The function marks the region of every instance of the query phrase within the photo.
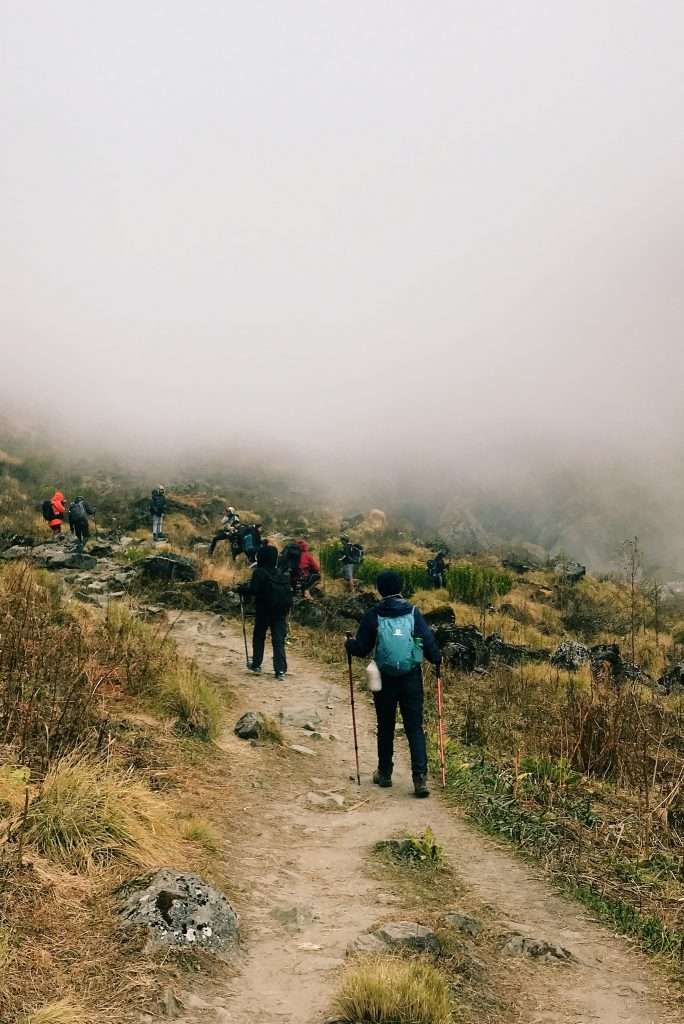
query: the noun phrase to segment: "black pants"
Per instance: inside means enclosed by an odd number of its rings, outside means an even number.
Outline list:
[[[393,768],[393,757],[395,726],[397,706],[400,710],[405,731],[410,749],[413,778],[427,773],[427,757],[426,742],[423,727],[423,686],[421,669],[417,667],[407,674],[397,677],[382,675],[382,691],[373,694],[377,719],[378,767],[383,774],[391,776]]]
[[[215,548],[219,542],[226,540],[227,542],[230,538],[230,533],[225,530],[219,530],[216,534],[212,539],[209,549],[209,555],[213,555]]]
[[[89,537],[89,524],[87,520],[75,520],[73,524],[73,531],[77,540],[81,544],[85,544]]]
[[[285,614],[276,614],[261,610],[257,607],[253,635],[253,652],[252,663],[253,667],[261,667],[263,660],[266,635],[270,629],[273,651],[273,666],[276,673],[287,672],[287,663],[285,649],[285,641],[287,634],[287,619]]]

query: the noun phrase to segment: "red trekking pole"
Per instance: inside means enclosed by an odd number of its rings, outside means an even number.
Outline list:
[[[442,697],[442,683],[440,670],[438,666],[437,671],[436,689],[437,699],[438,723],[440,770],[442,788],[446,788],[445,742],[444,737],[443,704]]]
[[[360,777],[359,756],[357,729],[355,711],[355,703],[352,664],[352,654],[347,650],[347,655],[349,675],[350,697],[355,753],[357,784],[361,785]],[[351,639],[351,633],[346,634],[347,639]]]

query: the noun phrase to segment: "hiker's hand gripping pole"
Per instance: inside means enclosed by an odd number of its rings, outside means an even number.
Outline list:
[[[360,774],[358,741],[355,711],[354,685],[353,681],[352,656],[350,652],[346,649],[348,664],[351,708],[353,732],[356,766],[357,785],[361,786]],[[352,633],[346,632],[346,640],[352,639]]]
[[[438,720],[439,751],[440,763],[440,775],[442,788],[446,787],[445,743],[444,734],[443,706],[442,693],[441,664],[436,665],[436,689]]]

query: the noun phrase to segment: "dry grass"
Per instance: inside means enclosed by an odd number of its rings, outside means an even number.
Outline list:
[[[162,708],[176,718],[176,727],[179,732],[201,739],[215,741],[223,728],[224,708],[221,696],[209,680],[192,665],[182,664],[161,683],[160,702]]]
[[[93,758],[75,752],[67,755],[50,768],[39,794],[29,805],[24,839],[46,857],[73,870],[84,871],[110,863],[115,857],[140,866],[153,866],[167,859],[173,847],[167,821],[168,813],[161,801],[129,774],[125,774]]]
[[[335,1013],[350,1024],[450,1024],[454,1020],[448,983],[442,974],[432,965],[413,960],[405,961],[387,957],[368,960],[352,966],[344,976],[335,1004]]]
[[[192,816],[183,823],[182,830],[182,834],[183,838],[202,847],[209,853],[215,854],[220,851],[220,844],[215,832],[208,821],[202,818]]]
[[[36,1010],[31,1012],[23,1018],[22,1024],[88,1024],[92,1018],[81,1006],[67,998],[65,998],[43,1006]]]

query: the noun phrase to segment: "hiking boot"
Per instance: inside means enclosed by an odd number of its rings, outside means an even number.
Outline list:
[[[388,788],[392,787],[392,780],[391,775],[386,775],[379,770],[376,770],[373,775],[373,783],[383,788]]]
[[[430,792],[427,783],[427,775],[424,774],[414,776],[414,793],[417,798],[425,798],[429,796]]]
[[[262,673],[262,669],[261,666],[255,665],[251,659],[247,663],[247,667],[249,671],[253,673],[258,675]]]
[[[285,679],[285,673],[283,672],[277,672],[276,671],[275,676],[276,681],[284,681]]]

